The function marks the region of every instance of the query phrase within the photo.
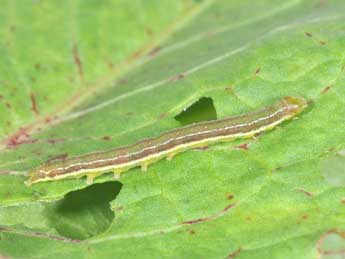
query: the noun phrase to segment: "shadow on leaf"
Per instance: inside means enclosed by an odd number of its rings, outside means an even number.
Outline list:
[[[118,182],[106,182],[108,183],[95,184],[84,189],[67,193],[64,198],[46,206],[46,214],[51,226],[56,229],[58,233],[66,237],[77,239],[86,239],[101,233],[107,229],[115,217],[114,213],[110,208],[109,202],[115,199],[121,190],[122,184]]]
[[[208,97],[202,97],[191,105],[183,110],[182,112],[178,114],[175,118],[178,121],[183,125],[193,124],[192,123],[217,119],[217,114],[212,99]]]

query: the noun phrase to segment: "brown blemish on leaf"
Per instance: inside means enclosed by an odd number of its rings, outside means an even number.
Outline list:
[[[41,64],[37,63],[34,65],[34,66],[36,70],[40,70],[41,68]]]
[[[153,32],[151,28],[147,27],[145,29],[145,34],[146,32],[147,36],[151,37],[153,34]]]
[[[141,49],[140,49],[136,51],[131,55],[130,60],[134,60],[137,59],[143,54],[144,50],[143,48]]]
[[[11,147],[12,148],[23,143],[24,142],[29,138],[29,134],[30,128],[26,127],[25,127],[17,129],[17,132],[10,136],[5,140],[5,143],[7,147]]]
[[[305,36],[309,37],[313,37],[311,33],[307,32],[305,32]]]
[[[243,143],[245,144],[241,144],[233,147],[236,149],[247,150],[249,149],[249,143]]]
[[[75,82],[75,78],[72,76],[68,76],[66,77],[68,81],[72,84],[76,83]]]
[[[177,75],[172,77],[172,78],[169,80],[173,82],[176,81],[183,79],[185,76],[185,74],[181,73]]]
[[[331,89],[332,85],[328,85],[330,86],[326,86],[322,91],[321,94],[325,94],[327,92]]]
[[[135,114],[132,112],[128,112],[124,114],[127,116],[131,116]]]
[[[6,100],[5,105],[8,109],[11,109],[12,108],[11,104],[7,101]]]
[[[240,246],[238,249],[230,253],[227,257],[228,258],[233,258],[237,257],[237,256],[242,250],[242,249]]]
[[[49,234],[41,232],[32,231],[28,231],[12,229],[5,227],[0,227],[0,232],[5,232],[10,233],[19,234],[23,236],[46,239],[50,240],[61,241],[68,243],[78,243],[82,242],[81,240],[66,238],[67,237],[56,236]]]
[[[48,159],[47,162],[49,162],[57,160],[63,160],[67,158],[68,156],[68,154],[67,153],[63,153],[63,154],[56,155]]]
[[[128,82],[128,80],[126,79],[120,79],[117,83],[121,85],[129,83]]]
[[[340,201],[340,203],[345,205],[345,198],[342,198]]]
[[[200,218],[198,219],[187,221],[182,222],[182,224],[194,224],[202,222],[204,222],[208,221],[207,218]]]
[[[232,200],[234,197],[234,195],[230,194],[228,196],[227,194],[227,199],[230,200]]]
[[[161,49],[161,47],[156,47],[152,49],[147,55],[151,57],[155,56]]]
[[[6,199],[10,198],[12,195],[12,193],[8,191],[4,194],[5,198],[8,198]],[[1,258],[1,257],[0,256],[0,258]]]
[[[110,70],[113,70],[115,66],[111,61],[107,61],[105,62]]]
[[[123,210],[123,206],[119,206],[114,209],[117,211],[122,211]]]
[[[111,136],[103,136],[102,139],[107,141],[111,140]]]
[[[236,96],[236,93],[234,91],[233,86],[227,86],[229,87],[225,87],[224,90],[231,95]]]
[[[39,115],[39,110],[38,112],[37,104],[35,96],[33,92],[31,92],[30,95],[31,105],[31,109],[34,113],[35,115]]]
[[[304,220],[306,220],[310,217],[309,216],[308,214],[304,214],[300,217]]]
[[[160,120],[166,117],[169,113],[165,112],[161,113],[158,117],[159,120],[160,118]]]
[[[57,116],[52,116],[54,117],[48,117],[44,118],[44,123],[48,124],[53,121],[57,119]]]
[[[194,235],[196,232],[192,229],[188,229],[190,230],[187,230],[189,234]]]
[[[81,81],[83,80],[83,66],[79,55],[78,48],[76,44],[74,44],[73,47],[73,53],[74,63],[76,64],[78,71],[79,76]]]
[[[9,29],[10,29],[11,32],[15,32],[16,30],[16,26],[15,25],[11,25]]]
[[[314,195],[312,193],[305,190],[301,188],[300,188],[296,190],[300,192],[301,192],[307,196],[309,197],[313,197]]]
[[[255,72],[255,75],[259,74],[261,70],[261,69],[262,68],[258,67]]]
[[[201,223],[203,222],[207,222],[215,219],[226,214],[229,210],[233,208],[236,204],[234,203],[235,204],[230,204],[227,206],[221,211],[208,217],[195,219],[193,220],[185,221],[181,223],[184,225],[189,225]]]
[[[60,139],[48,139],[47,142],[48,143],[53,145],[60,142],[64,142],[66,140],[62,138],[58,138]]]
[[[251,221],[253,219],[249,216],[248,215],[245,219],[248,221]]]
[[[326,45],[328,43],[326,41],[322,40],[321,40],[318,42],[322,45]]]

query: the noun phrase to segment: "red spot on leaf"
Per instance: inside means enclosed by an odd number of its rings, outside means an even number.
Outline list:
[[[236,96],[237,96],[235,92],[234,91],[233,86],[227,86],[229,87],[225,87],[224,90],[231,95]]]
[[[23,128],[19,128],[16,133],[15,133],[7,138],[5,141],[5,143],[7,146],[12,148],[18,145],[27,143],[32,143],[29,139],[28,141],[30,128],[29,127],[25,127]]]
[[[68,156],[68,154],[66,153],[62,153],[64,154],[60,154],[52,157],[48,159],[48,162],[58,160],[63,160],[67,158]]]
[[[153,32],[151,28],[147,27],[146,26],[145,31],[146,33],[149,37],[153,35]]]
[[[115,208],[117,211],[122,211],[123,210],[123,206],[119,206]]]
[[[175,76],[174,75],[171,79],[171,81],[177,81],[183,79],[185,76],[186,75],[182,73],[180,74],[179,74]]]
[[[303,220],[305,220],[309,218],[309,215],[307,214],[303,214],[302,217]]]
[[[324,94],[330,90],[332,86],[330,85],[328,86],[327,86],[322,90],[321,94]]]
[[[193,220],[185,221],[181,224],[188,225],[196,224],[213,220],[219,217],[224,215],[226,213],[232,208],[236,205],[234,204],[229,204],[221,211],[208,217],[195,219]]]
[[[228,255],[227,258],[233,258],[237,257],[237,256],[242,250],[242,249],[240,246],[238,249]]]
[[[235,206],[233,205],[235,204],[231,204],[227,206],[222,210],[225,212],[226,212]]]
[[[167,112],[165,112],[161,113],[158,117],[158,119],[162,119],[166,117],[168,114]]]
[[[76,44],[74,44],[73,47],[73,53],[74,61],[77,67],[79,76],[82,81],[83,79],[83,66],[79,55],[78,48]]]
[[[40,70],[41,68],[41,64],[37,63],[34,65],[34,66],[36,70]]]
[[[227,194],[227,199],[230,200],[232,200],[234,197],[234,195],[230,194],[228,196]]]
[[[156,55],[161,49],[161,47],[156,47],[152,49],[148,54],[148,56],[152,56],[151,57]]]
[[[31,103],[31,107],[32,111],[36,114],[34,115],[39,115],[39,111],[38,111],[36,99],[34,93],[31,92],[30,95]]]
[[[50,144],[54,144],[65,141],[65,139],[61,138],[57,139],[49,139],[46,141]]]
[[[122,79],[118,81],[118,84],[122,85],[123,84],[127,84],[128,82],[128,80],[126,79]]]
[[[15,25],[11,25],[10,27],[10,31],[13,32],[17,31],[16,30],[16,26]]]
[[[245,143],[240,145],[234,146],[236,149],[247,150],[249,149],[249,143]]]
[[[301,188],[302,189],[296,189],[301,192],[307,196],[309,197],[313,197],[314,195],[312,193],[305,190]]]
[[[141,56],[144,51],[144,49],[140,49],[136,51],[131,55],[130,59],[132,60],[137,59]]]
[[[109,69],[112,70],[113,70],[115,66],[114,65],[111,61],[105,63],[107,64]]]
[[[57,119],[59,117],[55,116],[52,116],[54,117],[46,117],[44,120],[45,123],[48,124],[53,121]]]
[[[201,218],[197,219],[188,221],[184,221],[183,224],[194,224],[207,221],[207,218]]]
[[[248,221],[251,221],[253,219],[249,216],[248,215],[245,219]]]
[[[192,235],[194,235],[196,232],[192,229],[190,229],[189,231],[188,229],[188,233]]]

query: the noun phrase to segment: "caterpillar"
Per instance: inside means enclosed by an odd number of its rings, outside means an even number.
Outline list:
[[[307,106],[307,102],[304,98],[300,97],[287,96],[274,104],[253,112],[221,119],[196,123],[187,126],[174,129],[155,137],[144,139],[134,144],[100,152],[90,153],[66,159],[54,161],[50,161],[30,171],[28,180],[24,183],[28,185],[39,182],[58,180],[68,178],[78,178],[86,175],[88,184],[92,183],[94,178],[108,172],[113,172],[116,179],[124,172],[134,167],[141,166],[142,171],[146,171],[149,164],[153,163],[165,157],[170,160],[178,153],[185,151],[192,148],[203,147],[214,143],[232,140],[239,138],[248,138],[253,136],[258,133],[271,129],[282,122],[291,118],[302,112]]]

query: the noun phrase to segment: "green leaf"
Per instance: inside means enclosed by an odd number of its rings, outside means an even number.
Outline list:
[[[222,258],[313,258],[327,255],[329,251],[342,255],[345,220],[345,186],[332,181],[343,172],[343,163],[332,159],[342,153],[345,147],[345,51],[345,2],[340,0],[324,1],[297,0],[283,1],[171,0],[129,1],[32,1],[24,4],[20,1],[4,0],[0,12],[0,135],[2,139],[0,149],[0,256],[32,258],[108,258],[116,256],[122,258]],[[76,156],[132,143],[180,126],[182,111],[197,106],[198,100],[208,100],[206,114],[220,118],[251,111],[272,103],[287,95],[302,96],[309,100],[310,105],[299,117],[253,139],[215,145],[203,150],[192,150],[179,155],[170,162],[163,160],[152,165],[145,174],[134,168],[123,175],[117,183],[109,173],[97,178],[95,185],[87,186],[84,178],[41,183],[28,187],[24,183],[27,171],[50,159]],[[337,236],[337,245],[331,246],[328,241],[330,233]],[[202,108],[192,119],[205,118]]]

